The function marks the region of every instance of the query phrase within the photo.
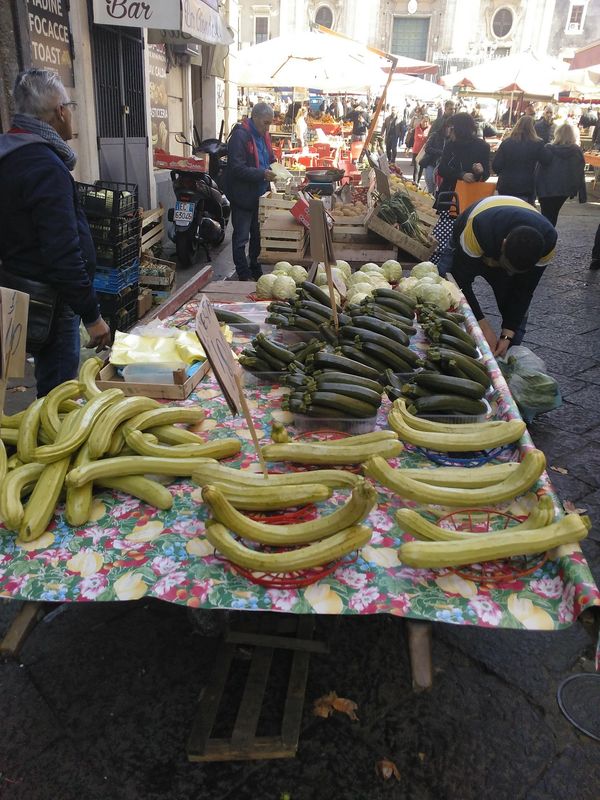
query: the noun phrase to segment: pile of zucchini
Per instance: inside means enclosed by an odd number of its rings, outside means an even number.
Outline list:
[[[219,323],[226,324],[235,329],[239,328],[245,332],[252,333],[258,332],[260,328],[259,325],[239,314],[226,309],[214,307],[213,309]]]

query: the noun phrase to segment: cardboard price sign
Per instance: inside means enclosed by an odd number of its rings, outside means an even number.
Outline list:
[[[0,337],[0,378],[4,380],[8,378],[20,378],[24,377],[29,298],[28,294],[11,289],[1,287],[0,292],[0,316],[1,320]]]
[[[375,168],[374,169],[376,181],[376,187],[378,192],[383,198],[388,199],[391,197],[391,193],[389,181],[389,176],[384,173],[381,169]]]
[[[230,345],[225,339],[209,299],[205,295],[201,295],[199,306],[196,316],[196,333],[224,395],[232,414],[237,415],[241,411],[245,418],[264,476],[268,478],[268,472],[260,447],[254,424],[246,401],[240,367],[234,358]]]
[[[234,415],[240,414],[241,408],[238,386],[236,382],[236,377],[237,366],[230,346],[222,334],[219,323],[209,300],[206,296],[202,294],[196,317],[196,333],[205,352],[212,369],[223,392],[230,409]]]

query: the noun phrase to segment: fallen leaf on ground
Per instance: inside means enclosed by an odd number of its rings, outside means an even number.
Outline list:
[[[583,507],[576,507],[574,503],[568,499],[563,502],[564,509],[569,513],[584,514],[587,512],[587,508]]]
[[[423,752],[419,752],[418,755],[419,760],[423,763],[426,757],[426,754]]]
[[[342,698],[337,696],[335,691],[321,697],[314,701],[313,708],[313,715],[320,716],[326,718],[330,716],[334,710],[347,715],[351,720],[355,721],[359,720],[355,712],[358,706],[355,702],[346,698]]]
[[[375,769],[377,774],[385,780],[389,780],[392,776],[396,778],[397,781],[400,781],[400,774],[398,769],[394,762],[386,759],[382,759],[376,763]]]
[[[569,474],[568,470],[566,468],[558,466],[551,466],[550,469],[560,474],[565,475]]]
[[[28,387],[20,385],[21,386],[19,386],[12,387],[6,390],[9,392],[26,392],[28,389]]]

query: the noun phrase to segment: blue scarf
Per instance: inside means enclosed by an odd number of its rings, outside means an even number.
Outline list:
[[[54,128],[47,123],[32,116],[25,114],[15,114],[13,118],[13,127],[21,129],[43,138],[62,160],[70,171],[74,169],[77,157],[75,153],[70,147],[58,134]]]

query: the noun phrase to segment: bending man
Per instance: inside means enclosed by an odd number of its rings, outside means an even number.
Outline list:
[[[545,266],[552,258],[557,239],[557,232],[550,222],[529,204],[518,198],[500,195],[486,198],[472,205],[456,218],[452,235],[453,255],[451,272],[468,301],[494,356],[503,356],[511,344],[520,344],[524,337],[527,313],[536,287],[544,271]],[[477,276],[482,276],[492,288],[502,319],[501,333],[497,335],[483,313],[473,290],[473,282]]]

